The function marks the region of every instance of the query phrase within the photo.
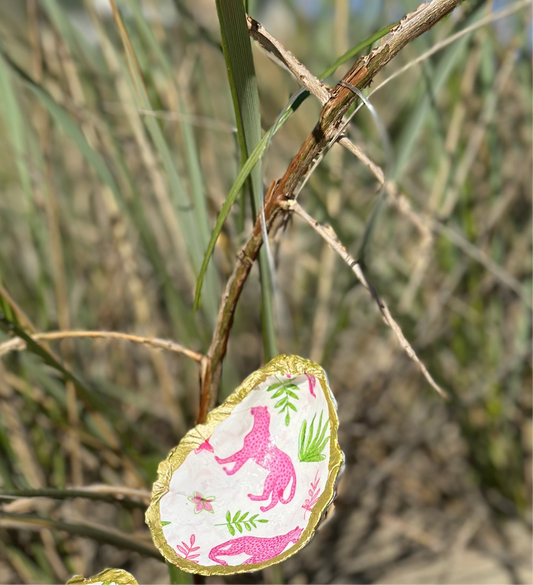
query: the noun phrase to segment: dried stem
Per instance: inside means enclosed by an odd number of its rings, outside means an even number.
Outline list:
[[[284,208],[295,213],[304,219],[329,245],[348,265],[352,270],[365,289],[370,293],[376,302],[385,322],[393,331],[401,345],[407,354],[417,365],[424,376],[435,390],[443,397],[447,397],[446,393],[434,380],[423,363],[419,359],[414,350],[405,337],[400,327],[392,316],[386,304],[379,296],[375,289],[369,282],[362,270],[361,266],[347,251],[341,243],[333,230],[330,226],[324,226],[319,223],[313,218],[301,207],[297,201],[286,201],[283,205]]]
[[[356,98],[353,92],[339,84],[331,91],[329,100],[324,105],[318,123],[290,164],[283,177],[272,184],[265,206],[265,221],[268,232],[285,213],[280,204],[294,198],[295,189],[308,170],[312,162],[329,144],[343,122],[343,116]],[[218,391],[223,359],[226,353],[227,343],[237,303],[245,283],[262,244],[261,225],[257,221],[253,234],[239,254],[235,269],[227,284],[221,303],[217,323],[210,348],[203,364],[201,376],[201,398],[199,422],[205,421],[208,411],[215,403]],[[361,90],[368,86],[376,75],[407,44],[431,28],[460,4],[462,0],[436,0],[432,2],[421,5],[417,11],[406,16],[390,33],[381,44],[369,54],[359,59],[342,80]]]
[[[301,63],[278,41],[264,29],[262,25],[251,17],[247,16],[247,23],[250,36],[257,42],[276,63],[280,64],[290,72],[302,86],[319,99],[323,105],[330,99],[330,89],[309,72],[307,68]]]
[[[118,339],[143,344],[153,348],[162,349],[182,354],[197,362],[201,362],[203,356],[198,352],[189,349],[172,341],[153,337],[142,337],[119,332],[101,331],[59,331],[55,332],[37,333],[30,336],[36,341],[49,341],[70,338],[85,338]],[[0,356],[12,351],[18,351],[26,349],[26,344],[21,338],[16,337],[6,342],[0,344]]]

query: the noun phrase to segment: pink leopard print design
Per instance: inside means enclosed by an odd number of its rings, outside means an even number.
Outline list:
[[[218,557],[222,556],[233,556],[245,553],[251,556],[241,564],[257,564],[269,560],[282,553],[290,542],[297,543],[302,533],[302,529],[297,527],[284,535],[268,538],[263,538],[250,536],[240,537],[223,543],[210,550],[209,558],[216,563],[223,565],[229,564]]]
[[[257,406],[251,408],[250,412],[254,418],[254,423],[251,431],[245,436],[243,448],[229,457],[222,459],[215,455],[215,460],[222,465],[234,463],[233,469],[222,467],[227,475],[233,475],[250,459],[254,461],[260,466],[270,472],[264,483],[262,495],[247,494],[250,500],[257,501],[267,501],[271,497],[270,505],[260,507],[261,511],[265,512],[275,507],[278,503],[287,504],[293,499],[296,489],[296,473],[290,457],[274,445],[269,431],[270,415],[266,406]],[[284,492],[292,480],[290,495],[284,500]]]

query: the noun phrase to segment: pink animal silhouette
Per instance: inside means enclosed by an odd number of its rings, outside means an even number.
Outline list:
[[[242,449],[231,456],[224,459],[215,456],[216,461],[221,465],[235,463],[233,469],[223,468],[227,475],[233,475],[250,459],[254,461],[259,465],[270,472],[265,481],[262,495],[247,494],[252,501],[266,501],[272,496],[270,504],[260,508],[263,513],[275,507],[279,501],[285,505],[293,499],[296,488],[296,473],[292,462],[289,456],[274,445],[269,431],[270,415],[266,406],[257,406],[250,409],[254,419],[253,429],[244,437],[244,444]],[[290,495],[287,499],[283,499],[284,491],[292,480]]]
[[[268,538],[264,538],[248,536],[233,539],[214,547],[209,554],[209,558],[216,563],[223,565],[228,565],[227,562],[218,558],[220,556],[232,556],[244,553],[252,556],[246,560],[241,564],[254,564],[263,562],[272,558],[282,553],[290,542],[297,543],[303,531],[301,528],[297,527],[284,535]]]

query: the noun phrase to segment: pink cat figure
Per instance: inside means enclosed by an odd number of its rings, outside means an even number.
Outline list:
[[[264,538],[248,536],[233,539],[214,547],[209,554],[209,558],[216,563],[223,565],[228,565],[227,562],[218,558],[220,556],[232,556],[244,553],[252,556],[246,560],[241,564],[257,564],[268,560],[282,553],[290,542],[297,543],[302,533],[303,529],[297,527],[285,535],[268,538]]]
[[[260,508],[263,513],[275,507],[279,501],[283,504],[289,503],[294,498],[296,487],[296,473],[290,457],[273,444],[269,430],[270,418],[267,406],[257,406],[250,409],[254,419],[253,429],[244,437],[244,444],[242,449],[231,456],[224,459],[215,456],[216,461],[220,464],[236,463],[231,471],[227,467],[223,468],[227,475],[233,475],[250,459],[254,461],[260,466],[270,472],[265,481],[262,495],[247,494],[252,501],[266,501],[272,496],[270,504]],[[290,494],[287,499],[283,499],[284,491],[292,480],[292,484]]]

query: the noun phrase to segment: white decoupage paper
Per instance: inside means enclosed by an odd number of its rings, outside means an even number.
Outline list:
[[[160,470],[160,479],[154,488],[154,499],[146,516],[156,544],[167,559],[185,570],[206,574],[232,573],[255,570],[282,560],[300,548],[309,540],[320,517],[332,498],[334,485],[342,459],[336,435],[338,425],[334,402],[323,370],[315,364],[294,356],[280,356],[245,381],[226,403],[211,413],[206,425],[200,425],[191,431],[171,454]]]

